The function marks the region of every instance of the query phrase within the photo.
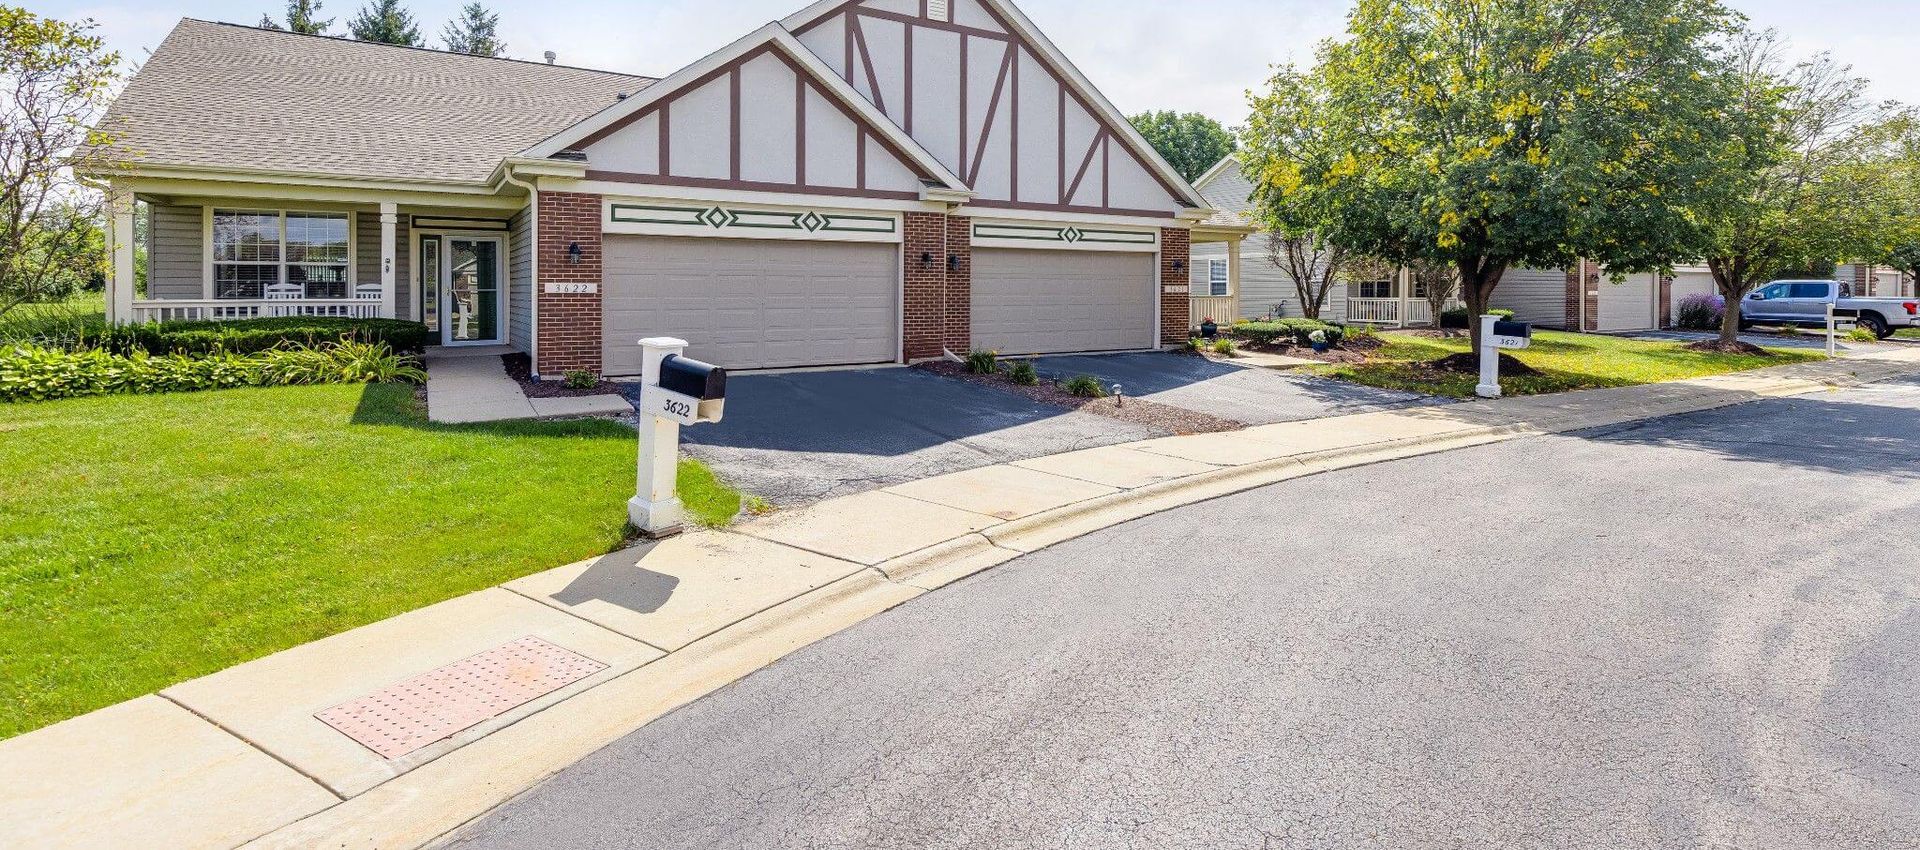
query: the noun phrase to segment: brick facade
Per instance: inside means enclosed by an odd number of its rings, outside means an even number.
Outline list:
[[[1184,343],[1191,331],[1189,297],[1190,279],[1187,267],[1190,261],[1190,233],[1187,229],[1163,228],[1161,234],[1159,297],[1160,301],[1160,341],[1162,345],[1178,345]],[[1177,287],[1175,292],[1169,293],[1167,287]]]
[[[903,215],[903,260],[902,295],[903,325],[902,354],[908,362],[940,357],[945,337],[945,311],[948,276],[947,267],[947,217],[941,214],[910,212]]]
[[[971,283],[971,218],[948,215],[946,227],[946,245],[948,254],[954,259],[950,268],[943,262],[942,268],[948,268],[946,277],[945,324],[944,342],[947,349],[963,354],[972,346],[971,315],[972,290]]]
[[[538,307],[537,334],[538,361],[534,371],[545,376],[556,376],[568,371],[583,370],[598,374],[602,367],[602,200],[598,194],[540,192],[538,199],[538,279],[534,290]],[[561,294],[544,292],[547,283],[589,283],[597,285],[591,294]],[[578,263],[573,262],[569,248],[577,243],[581,251]]]

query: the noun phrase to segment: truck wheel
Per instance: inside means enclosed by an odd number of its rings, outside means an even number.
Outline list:
[[[1886,322],[1876,315],[1872,314],[1863,314],[1856,319],[1857,326],[1871,331],[1877,339],[1885,339],[1891,336],[1893,332]]]

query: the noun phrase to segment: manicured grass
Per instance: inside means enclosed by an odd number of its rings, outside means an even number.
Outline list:
[[[430,426],[418,412],[411,386],[293,387],[85,399],[0,406],[0,642],[0,737],[9,736],[266,654],[514,578],[606,552],[622,544],[635,473],[635,436],[626,426],[602,420]],[[742,497],[695,462],[681,467],[683,496],[700,522],[722,525],[738,511]]]
[[[1502,376],[1504,394],[1527,395],[1668,381],[1825,358],[1821,352],[1793,349],[1768,349],[1774,356],[1735,355],[1692,351],[1679,343],[1646,341],[1599,335],[1536,331],[1530,349],[1508,352],[1541,374]],[[1372,386],[1454,397],[1473,397],[1477,376],[1424,368],[1422,363],[1471,349],[1467,337],[1444,339],[1383,332],[1384,347],[1370,353],[1369,363],[1316,368],[1317,373]]]
[[[1920,329],[1912,328],[1907,328],[1894,331],[1894,336],[1899,338],[1920,340]]]

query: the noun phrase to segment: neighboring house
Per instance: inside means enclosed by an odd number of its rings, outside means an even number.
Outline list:
[[[737,369],[910,362],[977,347],[1022,353],[1148,349],[1181,342],[1188,333],[1188,244],[1234,235],[1205,225],[1214,212],[1016,7],[1004,0],[823,0],[661,79],[183,20],[152,55],[103,120],[126,167],[91,175],[110,184],[114,257],[107,312],[116,321],[292,315],[391,316],[425,321],[449,345],[501,343],[532,355],[536,372],[638,373],[640,337],[674,334],[691,340],[690,355]],[[150,215],[147,291],[133,292],[132,221]]]
[[[1865,297],[1914,297],[1917,293],[1913,277],[1897,270],[1865,263],[1850,263],[1837,266],[1835,280],[1845,286],[1847,291],[1855,295]]]
[[[1674,278],[1655,274],[1631,274],[1616,280],[1595,263],[1584,260],[1570,269],[1509,269],[1494,292],[1490,306],[1513,310],[1517,319],[1543,326],[1589,332],[1625,332],[1669,328],[1676,300],[1672,294]]]

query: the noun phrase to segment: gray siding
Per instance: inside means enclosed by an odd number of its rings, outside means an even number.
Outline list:
[[[1215,209],[1225,212],[1245,214],[1251,212],[1254,206],[1251,199],[1255,186],[1244,174],[1237,158],[1203,185],[1196,187],[1204,199]]]
[[[381,225],[379,212],[358,212],[355,224],[355,282],[379,284],[381,280]],[[419,308],[411,275],[410,251],[411,243],[407,214],[400,214],[396,229],[395,303],[397,318],[418,320]]]
[[[150,206],[152,217],[147,246],[149,270],[147,297],[151,299],[200,299],[205,296],[204,283],[203,208],[198,206],[171,206],[154,204]]]
[[[1272,263],[1267,253],[1265,235],[1256,233],[1241,243],[1241,258],[1239,307],[1242,318],[1263,318],[1277,310],[1282,318],[1303,318],[1305,313],[1292,281],[1282,269]],[[1226,257],[1226,243],[1205,243],[1193,246],[1190,253],[1193,292],[1199,293],[1206,282],[1207,260]],[[1336,283],[1330,290],[1322,308],[1321,319],[1331,321],[1345,321],[1345,283]]]
[[[531,218],[529,210],[523,209],[512,217],[508,251],[510,263],[508,277],[508,342],[515,349],[531,353],[533,333],[532,303],[534,290],[533,277]]]
[[[1563,328],[1566,323],[1566,273],[1560,269],[1515,269],[1507,271],[1494,292],[1490,307],[1514,310],[1516,319],[1550,327]]]

